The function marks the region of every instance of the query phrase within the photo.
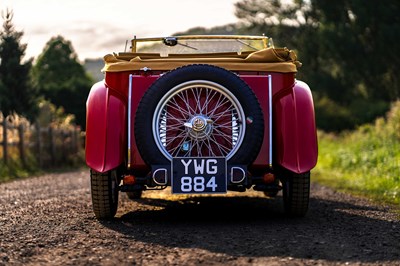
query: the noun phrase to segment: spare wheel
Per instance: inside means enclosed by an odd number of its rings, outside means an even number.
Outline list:
[[[249,86],[239,77],[235,74],[222,68],[210,65],[188,65],[171,71],[165,74],[152,84],[143,96],[137,109],[134,128],[137,146],[142,157],[148,165],[161,164],[169,164],[173,157],[225,157],[230,164],[240,164],[247,165],[254,161],[262,144],[264,128],[263,115],[258,100]]]

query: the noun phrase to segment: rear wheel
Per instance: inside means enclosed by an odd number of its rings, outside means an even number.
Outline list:
[[[91,190],[93,210],[95,215],[98,219],[111,219],[115,216],[118,206],[118,192],[119,194],[118,185],[118,179],[116,170],[110,171],[104,173],[100,173],[93,170],[92,169],[90,173],[91,179]]]
[[[310,188],[310,172],[299,174],[287,171],[282,181],[283,185],[283,196],[285,213],[289,216],[296,217],[303,217],[307,213],[309,204]]]

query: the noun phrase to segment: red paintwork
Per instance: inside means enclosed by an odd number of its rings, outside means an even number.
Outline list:
[[[133,75],[132,86],[133,90],[132,97],[132,119],[131,123],[132,127],[131,144],[132,142],[131,153],[131,159],[132,157],[131,163],[133,169],[145,169],[148,167],[143,160],[137,148],[136,141],[134,133],[135,115],[139,103],[145,92],[155,80],[159,78],[159,75]],[[149,119],[152,119],[152,114],[149,113]],[[128,76],[127,78],[129,78],[129,74]]]
[[[99,172],[106,172],[119,166],[125,162],[126,150],[126,103],[127,105],[126,97],[117,91],[112,90],[105,85],[104,82],[97,82],[92,88],[89,94],[87,102],[86,129],[86,162],[89,167]]]
[[[274,121],[274,144],[275,152],[274,154],[276,163],[291,171],[298,173],[303,173],[312,169],[317,164],[318,151],[316,130],[313,101],[310,89],[307,84],[301,81],[296,81],[295,85],[292,90],[288,90],[278,95],[274,95],[273,103]]]
[[[264,74],[262,75],[254,75],[242,75],[240,76],[252,89],[256,95],[262,109],[264,117],[264,139],[258,155],[256,159],[253,163],[253,168],[262,168],[266,169],[268,167],[269,157],[269,137],[268,139],[269,133],[269,109],[268,104],[269,100],[268,89],[269,91],[268,84],[268,76]]]
[[[303,82],[294,80],[294,73],[239,72],[240,77],[252,88],[260,103],[264,116],[264,139],[259,154],[251,167],[257,169],[267,169],[269,160],[268,155],[269,146],[268,139],[269,130],[268,125],[268,80],[267,75],[271,74],[273,83],[273,132],[274,154],[273,162],[296,173],[302,173],[310,170],[315,166],[317,159],[317,150],[316,129],[314,119],[313,101],[309,87]],[[143,95],[150,85],[160,76],[161,72],[153,73],[149,75],[143,75],[139,72],[117,72],[113,73],[106,73],[106,80],[94,85],[90,93],[87,104],[86,161],[89,166],[99,172],[105,172],[125,163],[127,144],[127,102],[129,78],[129,74],[133,74],[132,115],[131,125],[134,127],[136,109]],[[136,170],[148,169],[136,148],[134,133],[134,128],[132,128],[131,142],[132,146],[132,168]],[[152,119],[152,114],[149,114],[149,119]]]
[[[239,76],[253,89],[261,106],[264,116],[264,139],[259,153],[251,168],[267,169],[269,158],[269,147],[268,138],[269,134],[268,107],[268,74],[272,74],[273,114],[273,157],[273,163],[281,165],[285,168],[297,173],[302,173],[310,170],[315,166],[317,159],[317,152],[316,129],[314,115],[313,101],[310,89],[304,82],[299,81],[295,82],[294,74],[274,73],[258,73],[258,75],[250,75],[246,73]]]
[[[294,74],[290,73],[286,74],[280,73],[263,73],[257,73],[257,75],[247,73],[243,74],[241,73],[240,77],[250,86],[256,95],[262,109],[264,116],[264,140],[261,147],[258,155],[256,159],[253,164],[253,168],[261,168],[265,169],[268,167],[269,157],[269,116],[268,75],[270,74],[272,77],[272,94],[275,95],[279,93],[283,89],[287,89],[292,87],[294,83]]]

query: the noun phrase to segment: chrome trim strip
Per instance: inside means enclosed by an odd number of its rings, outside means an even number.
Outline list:
[[[231,167],[230,179],[231,183],[240,183],[245,179],[246,175],[245,171],[240,167]],[[233,178],[233,174],[234,170],[240,170],[242,173],[242,179],[241,179],[238,181],[234,181]]]
[[[272,140],[272,118],[273,120],[272,111],[272,75],[268,75],[268,84],[269,110],[269,159],[268,163],[271,168],[272,166],[272,152],[273,154],[272,145],[273,145]]]
[[[131,73],[129,76],[128,101],[128,118],[127,116],[128,122],[128,130],[127,134],[128,139],[127,144],[128,142],[127,158],[128,162],[127,163],[127,168],[130,169],[131,167],[131,117],[132,109],[131,111],[132,105],[132,82],[133,76]]]
[[[154,182],[158,185],[163,186],[167,185],[168,181],[168,173],[167,169],[163,168],[158,168],[160,169],[155,170],[152,175],[152,178]],[[156,175],[159,171],[162,172],[164,172],[164,182],[158,182],[155,177]]]

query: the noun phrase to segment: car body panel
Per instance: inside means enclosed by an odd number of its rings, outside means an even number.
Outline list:
[[[106,172],[119,166],[125,162],[126,148],[126,98],[121,94],[105,85],[104,81],[100,81],[93,86],[88,97],[87,103],[86,144],[86,162],[89,167],[99,172]]]
[[[273,143],[274,163],[297,173],[309,171],[315,166],[317,159],[317,153],[316,130],[312,97],[309,87],[303,82],[294,80],[294,75],[290,74],[261,72],[262,73],[243,72],[238,75],[251,87],[259,101],[264,115],[264,136],[268,136],[270,132],[269,125],[269,116],[268,75],[272,76],[273,110]],[[132,112],[131,123],[132,127],[130,136],[126,136],[126,122],[122,122],[127,116],[127,98],[129,86],[129,75],[132,75],[132,93],[131,106],[132,110],[136,110],[142,97],[146,90],[160,75],[140,75],[139,73],[121,72],[107,74],[106,82],[100,82],[94,86],[88,100],[88,116],[86,157],[88,165],[97,171],[104,172],[116,167],[125,161],[124,157],[127,149],[126,137],[130,137],[131,143],[130,168],[145,170],[149,168],[142,159],[136,147],[136,141],[134,135],[135,114]],[[252,165],[252,169],[268,169],[270,160],[269,155],[270,144],[267,137],[265,137],[257,157]],[[110,117],[119,117],[123,120],[115,120]]]
[[[282,93],[275,95],[274,101],[274,135],[275,159],[277,164],[295,173],[304,173],[310,170],[316,165],[318,156],[318,150],[316,128],[313,102],[311,92],[309,86],[305,83],[301,81],[297,81],[292,89],[283,91]]]
[[[299,81],[295,81],[295,72],[237,71],[233,71],[248,84],[255,94],[261,106],[264,117],[264,138],[258,155],[249,169],[265,170],[271,167],[271,162],[296,173],[302,173],[310,170],[316,165],[318,152],[313,101],[310,89],[306,83]],[[87,103],[86,159],[88,166],[99,172],[104,172],[124,164],[129,168],[146,171],[152,168],[145,163],[136,147],[136,140],[134,134],[135,112],[145,92],[166,70],[152,70],[148,68],[137,70],[108,71],[105,68],[105,80],[95,84],[90,92]],[[272,81],[272,128],[270,119],[269,76]],[[112,62],[112,66],[118,67],[126,56],[132,56],[131,52],[119,55],[119,61]],[[295,57],[290,52],[285,60],[292,64],[297,65]],[[132,98],[128,100],[129,80],[132,76]],[[151,55],[150,60],[163,61],[162,57]],[[128,117],[128,107],[132,108],[131,117]],[[131,126],[128,130],[128,118]],[[173,60],[174,56],[165,60]],[[130,142],[130,148],[128,151],[128,142]],[[150,113],[148,119],[152,119]],[[225,59],[231,61],[234,59]]]

